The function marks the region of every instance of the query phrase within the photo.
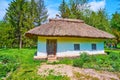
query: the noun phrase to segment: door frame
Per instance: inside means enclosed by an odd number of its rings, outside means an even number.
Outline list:
[[[53,41],[54,43],[54,51],[53,55],[56,56],[57,48],[57,39],[47,39],[46,42],[46,47],[47,55],[50,55],[48,50],[49,46],[48,47],[49,41]]]

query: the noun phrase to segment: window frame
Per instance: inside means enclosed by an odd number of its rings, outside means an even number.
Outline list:
[[[80,50],[80,44],[76,43],[74,45],[74,50],[76,51]]]
[[[91,46],[91,47],[93,51],[96,50],[97,50],[97,44],[96,43],[92,43]]]

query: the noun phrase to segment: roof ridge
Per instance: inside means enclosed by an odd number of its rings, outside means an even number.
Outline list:
[[[52,21],[60,21],[73,22],[80,23],[84,23],[84,21],[83,20],[75,19],[70,19],[64,18],[60,18],[58,19],[49,19],[50,23]]]

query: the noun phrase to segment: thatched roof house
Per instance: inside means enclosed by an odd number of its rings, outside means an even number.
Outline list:
[[[50,22],[46,24],[44,24],[40,26],[33,29],[32,29],[26,33],[26,36],[36,35],[39,36],[45,36],[64,37],[62,36],[69,37],[78,37],[87,38],[85,37],[90,38],[114,38],[114,36],[108,33],[93,27],[88,25],[83,22],[85,21],[74,19],[50,19]]]
[[[114,36],[106,32],[95,28],[84,23],[84,21],[75,19],[51,19],[50,18],[49,23],[44,24],[38,27],[36,27],[30,30],[26,33],[26,36],[30,37],[33,36],[38,36],[38,45],[37,58],[39,57],[43,57],[47,58],[49,55],[53,55],[55,57],[53,58],[64,56],[78,56],[80,52],[87,52],[91,54],[105,53],[104,52],[104,40],[107,39],[114,38]]]

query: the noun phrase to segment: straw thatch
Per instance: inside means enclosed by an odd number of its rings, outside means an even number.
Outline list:
[[[34,28],[28,31],[25,35],[29,37],[34,35],[39,36],[43,36],[58,37],[75,37],[90,38],[107,38],[105,39],[110,38],[114,38],[114,36],[108,33],[101,30],[95,28],[84,23],[84,21],[75,19],[50,19],[49,23],[44,24],[40,26]]]

